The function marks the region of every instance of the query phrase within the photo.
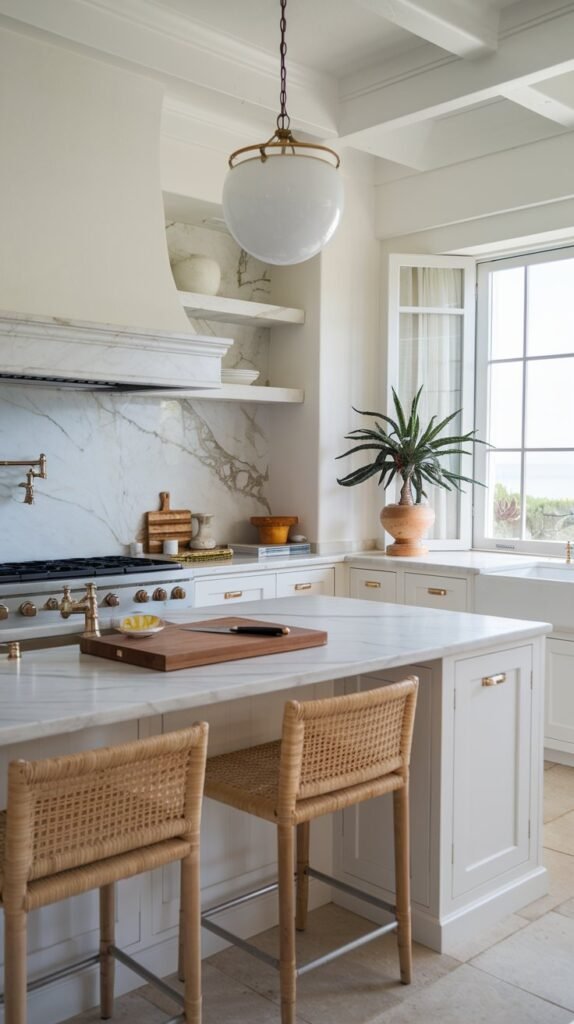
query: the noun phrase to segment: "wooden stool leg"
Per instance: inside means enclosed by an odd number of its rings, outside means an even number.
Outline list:
[[[99,893],[100,915],[100,1013],[101,1019],[109,1019],[113,1016],[114,998],[115,960],[108,952],[109,946],[115,944],[115,885],[111,883],[100,888]]]
[[[408,780],[402,788],[393,792],[394,835],[396,891],[396,910],[398,926],[397,932],[401,982],[410,985],[412,969],[412,948],[411,925],[410,890],[409,812]]]
[[[5,985],[5,1024],[27,1024],[27,999],[26,995],[27,977],[27,915],[25,911],[5,912],[5,965],[4,969]]]
[[[303,932],[306,927],[308,904],[309,878],[307,871],[309,864],[309,854],[310,822],[305,822],[297,825],[296,829],[297,839],[297,863],[296,886],[296,929]]]
[[[293,826],[278,825],[278,843],[279,922],[280,970],[281,1012],[281,1024],[295,1024],[296,976],[294,902],[294,859]]]
[[[193,843],[190,853],[181,861],[181,915],[181,928],[183,972],[185,985],[184,992],[184,1007],[186,1024],[201,1024],[202,1010],[201,979],[201,907],[199,845],[199,836]]]

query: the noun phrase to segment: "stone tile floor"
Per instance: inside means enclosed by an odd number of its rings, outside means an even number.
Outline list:
[[[542,1024],[574,1024],[574,768],[545,763],[545,856],[550,875],[550,893],[483,933],[438,954],[418,945],[414,949],[414,983],[406,988],[397,982],[398,968],[394,935],[386,936],[299,980],[297,1024]],[[204,1024],[280,1024],[278,988],[276,972],[232,947],[208,959],[204,965]],[[326,945],[348,940],[362,931],[365,923],[358,917],[332,904],[311,912],[307,932],[298,938],[301,958],[317,955]],[[114,1021],[138,1024],[160,1024],[177,1012],[177,1007],[147,985],[117,1000]],[[94,1024],[100,1018],[97,1007],[70,1020],[68,1024]],[[275,928],[257,937],[262,948],[271,948],[277,939]]]

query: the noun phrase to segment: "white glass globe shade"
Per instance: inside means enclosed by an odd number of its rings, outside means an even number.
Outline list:
[[[266,263],[284,265],[300,263],[316,255],[331,238],[339,224],[343,209],[343,187],[340,174],[334,166],[316,157],[273,154],[264,161],[257,157],[240,163],[228,171],[223,190],[223,212],[228,229],[238,244],[250,254]]]

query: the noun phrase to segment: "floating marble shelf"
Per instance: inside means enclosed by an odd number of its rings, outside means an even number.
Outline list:
[[[182,398],[200,400],[225,401],[276,404],[300,404],[304,402],[304,391],[300,389],[246,385],[224,384],[219,388],[207,389],[190,389],[152,390],[153,397]]]
[[[299,325],[305,323],[305,310],[218,296],[208,296],[196,293],[178,291],[183,306],[190,318],[201,319],[246,325],[268,327],[284,325]]]

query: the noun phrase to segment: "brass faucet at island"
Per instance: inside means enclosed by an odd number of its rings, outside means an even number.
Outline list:
[[[101,635],[99,626],[98,613],[97,590],[95,583],[89,582],[86,586],[86,592],[80,600],[74,600],[71,595],[71,588],[65,584],[63,597],[57,606],[63,619],[67,619],[71,614],[85,612],[85,627],[82,635],[92,637]]]

